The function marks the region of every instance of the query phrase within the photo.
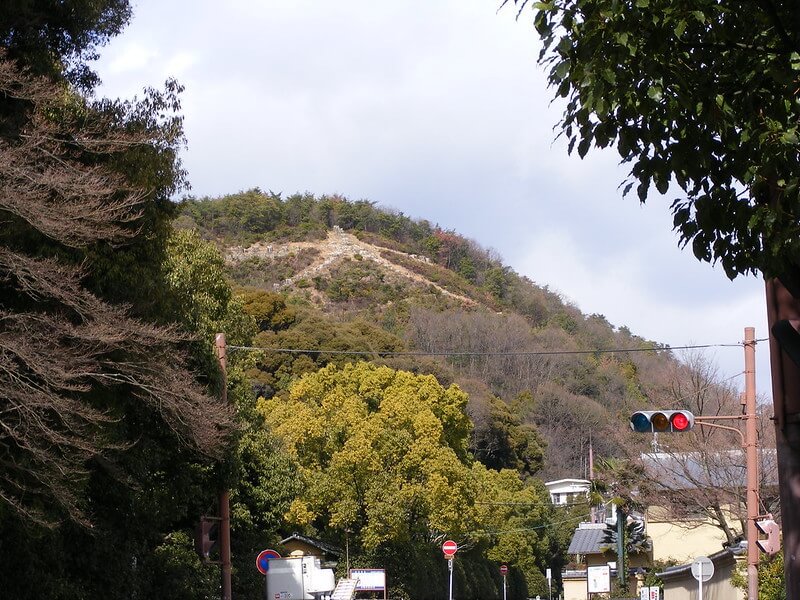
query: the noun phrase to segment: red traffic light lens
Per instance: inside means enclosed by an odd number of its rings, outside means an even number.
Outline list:
[[[688,417],[684,413],[680,412],[676,412],[672,417],[672,426],[674,430],[679,431],[683,431],[689,428],[690,423]]]

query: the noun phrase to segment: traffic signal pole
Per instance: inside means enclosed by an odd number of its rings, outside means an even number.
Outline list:
[[[744,349],[745,353],[745,388],[744,407],[746,454],[747,494],[746,498],[747,508],[747,541],[748,599],[753,600],[758,600],[758,576],[759,550],[756,543],[758,536],[756,521],[759,515],[758,504],[759,485],[758,470],[758,442],[756,404],[755,360],[755,331],[754,327],[747,327],[745,331]]]
[[[631,429],[640,433],[653,432],[677,432],[690,431],[694,425],[730,430],[739,434],[746,459],[746,530],[747,546],[748,600],[758,600],[758,580],[757,567],[759,562],[758,531],[759,508],[758,443],[756,404],[755,365],[755,329],[749,326],[745,331],[744,349],[745,353],[745,391],[742,402],[742,415],[699,416],[682,410],[636,411],[630,418]],[[786,462],[795,467],[792,490],[787,490],[785,485],[781,486],[782,513],[786,530],[787,513],[783,498],[793,492],[800,496],[800,460],[791,463],[792,454],[782,447],[781,428],[782,419],[779,415],[779,404],[776,399],[776,425],[778,436],[778,448],[779,470],[783,454],[784,474],[787,469]],[[793,580],[791,576],[795,567],[790,561],[800,560],[800,556],[788,555],[794,547],[786,544],[787,589],[792,591]],[[770,526],[772,515],[767,515],[768,521],[763,522],[771,533],[766,551],[771,554],[776,543],[771,538],[776,536],[774,523]],[[719,420],[737,420],[745,422],[744,432],[739,428],[712,423]],[[796,340],[790,340],[800,367],[800,334],[795,330]],[[773,389],[776,389],[776,367],[773,354]],[[800,546],[800,535],[789,540]],[[798,377],[798,387],[794,390],[800,399],[800,377]],[[800,598],[800,595],[789,594],[789,598]],[[798,442],[800,442],[800,428],[798,428]],[[800,311],[798,311],[798,323],[800,326]],[[788,453],[791,459],[785,458]],[[775,391],[776,398],[780,395]]]
[[[232,600],[232,584],[231,577],[232,569],[231,560],[230,527],[229,493],[227,489],[222,489],[219,494],[219,515],[220,519],[219,530],[219,535],[221,570],[221,600]],[[215,347],[222,375],[222,402],[227,404],[227,368],[226,339],[224,333],[217,333],[215,340]]]
[[[746,528],[747,552],[748,600],[758,600],[758,580],[757,567],[759,562],[758,533],[756,522],[759,518],[758,447],[755,372],[755,329],[749,326],[745,331],[744,349],[745,353],[745,391],[742,404],[743,415],[694,416],[694,422],[701,426],[730,430],[739,434],[746,457],[746,501],[747,523]],[[744,433],[739,429],[710,422],[724,419],[745,420],[745,429]]]

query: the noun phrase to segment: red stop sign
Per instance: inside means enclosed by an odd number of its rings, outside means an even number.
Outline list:
[[[446,557],[451,557],[455,555],[458,548],[457,543],[451,540],[446,540],[442,546],[442,551]]]
[[[504,564],[500,566],[500,571],[501,575],[506,576],[508,572],[508,568],[507,565]]]

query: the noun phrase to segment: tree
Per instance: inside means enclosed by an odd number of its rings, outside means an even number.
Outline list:
[[[751,10],[712,1],[677,3],[670,0],[640,0],[622,3],[610,0],[552,0],[538,4],[534,24],[544,43],[539,60],[549,68],[548,77],[558,96],[567,100],[561,127],[582,158],[593,145],[602,148],[615,144],[624,163],[632,163],[627,189],[638,182],[637,195],[644,202],[652,185],[663,195],[673,182],[684,196],[673,202],[674,221],[684,244],[690,243],[698,259],[720,262],[729,276],[759,271],[772,275],[781,274],[800,257],[800,237],[796,226],[800,216],[800,171],[797,130],[800,108],[795,92],[800,78],[800,20],[792,2],[758,2]],[[514,0],[523,10],[529,0]]]
[[[477,517],[483,528],[481,532],[488,558],[498,563],[506,563],[521,571],[526,583],[529,594],[547,594],[548,590],[543,573],[551,566],[553,555],[563,551],[555,537],[563,525],[550,526],[554,516],[554,508],[541,481],[523,482],[518,472],[508,469],[497,471],[486,469],[482,464],[474,464],[473,471],[479,486]]]
[[[337,529],[356,528],[363,545],[370,550],[389,540],[407,540],[434,532],[462,534],[473,527],[468,504],[473,497],[466,452],[470,423],[463,411],[467,396],[455,386],[444,389],[430,376],[418,376],[364,363],[330,366],[301,379],[291,387],[288,400],[264,400],[259,407],[265,421],[286,444],[288,452],[300,465],[300,475],[307,485],[307,492],[291,508],[292,519],[302,526],[321,519],[323,524]]]
[[[38,75],[60,76],[63,72],[71,82],[88,91],[97,83],[97,76],[88,68],[87,61],[97,59],[96,49],[118,34],[129,21],[131,12],[129,0],[71,0],[67,2],[56,0],[27,0],[5,8],[0,15],[0,46],[8,49],[10,58],[31,69]]]
[[[0,480],[0,500],[30,519],[49,521],[65,513],[79,520],[84,518],[74,484],[88,473],[86,462],[116,445],[104,432],[125,412],[126,403],[144,403],[180,441],[205,453],[219,455],[231,421],[229,411],[207,395],[186,367],[186,358],[175,343],[187,338],[173,327],[157,327],[129,317],[124,307],[108,304],[89,291],[82,282],[87,270],[64,259],[72,250],[103,244],[120,246],[137,233],[136,224],[148,200],[147,190],[131,187],[112,165],[112,158],[134,146],[152,144],[148,133],[127,133],[96,114],[70,112],[58,86],[20,74],[7,60],[0,62],[0,93],[29,105],[27,120],[15,136],[0,137],[0,214],[7,225],[0,237],[0,276],[5,281],[0,304],[2,359],[0,383],[3,411],[0,441],[5,459]]]
[[[645,202],[652,185],[662,195],[671,190],[680,196],[672,202],[673,222],[683,246],[690,244],[697,259],[720,263],[730,278],[745,273],[763,273],[768,279],[767,300],[770,328],[782,327],[784,348],[788,339],[798,348],[797,322],[800,315],[800,237],[797,224],[800,220],[800,103],[796,92],[800,81],[800,16],[795,2],[760,1],[745,5],[707,0],[692,3],[667,0],[548,0],[533,5],[527,0],[513,0],[521,12],[529,3],[535,8],[534,24],[544,43],[538,61],[548,68],[548,81],[567,102],[560,125],[570,144],[582,158],[593,145],[600,148],[615,145],[624,163],[632,165],[624,192],[636,185],[640,201]],[[774,341],[771,346],[775,416],[786,549],[788,597],[800,597],[800,495],[787,484],[800,473],[800,426],[793,417],[800,413],[800,367]]]
[[[782,552],[765,559],[759,564],[758,571],[759,591],[758,600],[787,600],[786,594]],[[732,582],[735,587],[744,590],[748,590],[747,576],[746,569],[744,564],[739,564],[732,577]]]

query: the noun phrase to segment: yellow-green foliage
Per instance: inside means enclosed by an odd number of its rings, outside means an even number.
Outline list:
[[[431,376],[421,376],[361,362],[340,367],[332,365],[302,378],[291,387],[288,400],[260,400],[259,410],[276,435],[283,439],[289,452],[299,463],[301,476],[307,487],[306,493],[293,504],[286,518],[302,525],[316,520],[336,529],[352,528],[359,531],[363,546],[368,549],[389,541],[402,541],[430,531],[445,532],[451,535],[464,535],[476,527],[474,505],[477,488],[469,463],[467,444],[471,424],[464,412],[468,397],[457,386],[443,387]]]
[[[514,565],[522,571],[530,593],[541,591],[542,571],[549,565],[542,562],[553,542],[549,534],[549,525],[553,516],[553,509],[543,485],[537,479],[535,484],[521,481],[518,471],[507,469],[496,471],[485,468],[480,462],[473,465],[473,474],[479,487],[477,496],[480,500],[476,505],[476,517],[482,528],[482,537],[488,541],[486,556],[492,561]]]
[[[786,591],[785,584],[783,551],[771,557],[763,557],[758,566],[758,600],[786,600]],[[735,587],[746,591],[748,588],[746,565],[741,564],[734,573],[732,580]]]

